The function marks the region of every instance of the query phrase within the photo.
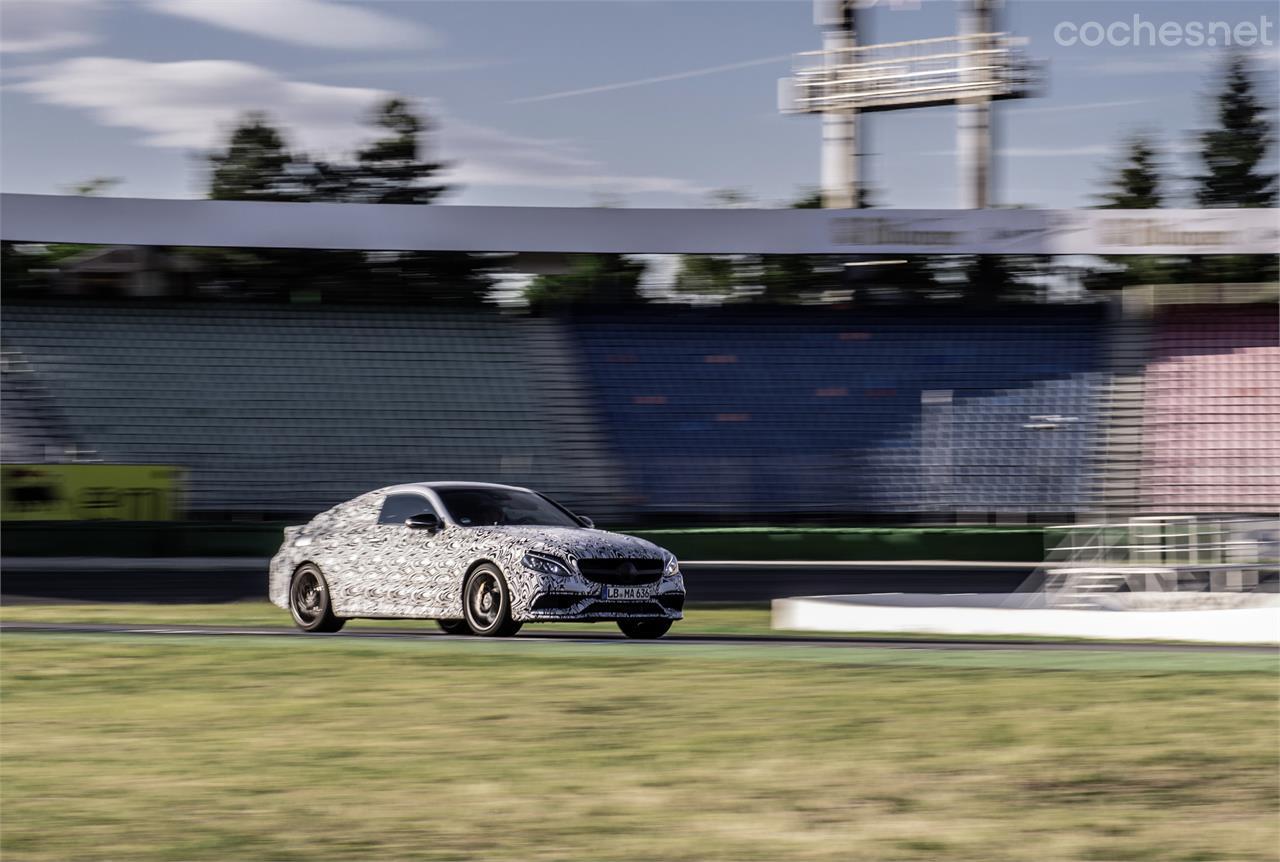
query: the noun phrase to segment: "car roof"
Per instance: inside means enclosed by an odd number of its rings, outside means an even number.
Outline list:
[[[517,491],[527,491],[531,490],[526,488],[501,484],[467,481],[433,481],[429,482],[408,483],[387,487],[379,490],[385,493],[402,492],[420,492],[424,490],[436,491],[454,489],[499,489]]]

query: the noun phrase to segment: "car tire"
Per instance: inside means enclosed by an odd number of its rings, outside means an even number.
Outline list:
[[[494,565],[485,563],[477,567],[472,571],[464,585],[463,604],[466,624],[474,635],[484,637],[509,637],[519,631],[521,624],[511,619],[510,591],[503,575]]]
[[[289,607],[295,625],[303,631],[314,633],[332,633],[340,630],[347,621],[333,614],[328,585],[320,569],[313,564],[308,563],[299,567],[291,581],[289,595]]]
[[[617,626],[627,638],[638,639],[655,639],[660,638],[668,632],[672,625],[672,620],[617,620]]]
[[[443,632],[450,635],[469,635],[473,633],[465,620],[454,620],[438,619],[436,622]]]

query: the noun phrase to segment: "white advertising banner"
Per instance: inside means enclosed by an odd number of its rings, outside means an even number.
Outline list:
[[[847,254],[956,254],[1137,255],[1280,254],[1280,210],[974,210],[631,209],[380,205],[141,199],[5,194],[0,195],[0,238],[17,241],[109,244],[445,251],[544,252]]]

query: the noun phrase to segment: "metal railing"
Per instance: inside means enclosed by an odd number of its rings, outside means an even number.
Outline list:
[[[813,113],[829,110],[854,110],[871,111],[929,104],[947,104],[975,98],[1001,99],[1029,95],[1040,79],[1039,67],[1030,61],[1019,48],[1026,42],[1003,33],[984,33],[798,53],[792,77],[786,80],[780,102],[784,112]]]
[[[1047,606],[1071,608],[1097,608],[1101,596],[1122,592],[1248,593],[1273,583],[1280,577],[1280,520],[1268,518],[1216,518],[1205,520],[1192,516],[1133,517],[1122,523],[1080,524],[1046,529],[1045,561],[1036,576],[1042,580]]]

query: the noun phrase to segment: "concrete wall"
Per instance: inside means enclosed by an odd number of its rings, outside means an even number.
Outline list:
[[[1234,643],[1280,643],[1280,596],[1259,596],[1257,607],[1207,610],[1123,611],[1045,609],[1039,596],[1019,594],[962,595],[917,595],[887,594],[862,596],[819,596],[773,600],[773,627],[777,629],[832,632],[863,632],[1001,636],[1030,636],[1124,640],[1156,640]]]

